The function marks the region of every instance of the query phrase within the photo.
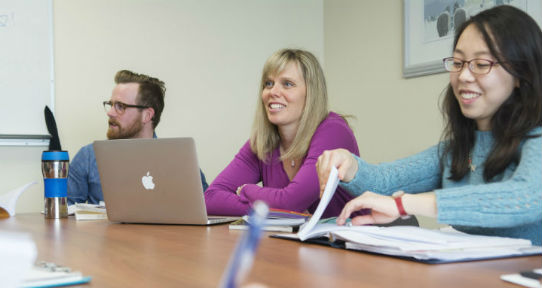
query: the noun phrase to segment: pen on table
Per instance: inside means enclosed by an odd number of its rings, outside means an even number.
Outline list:
[[[264,222],[269,212],[268,206],[263,201],[255,201],[251,212],[249,216],[250,220],[248,224],[249,228],[242,236],[236,247],[234,252],[223,275],[220,287],[227,288],[237,287],[246,276],[251,268],[255,252],[259,243]]]

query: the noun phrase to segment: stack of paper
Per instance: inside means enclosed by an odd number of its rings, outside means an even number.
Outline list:
[[[394,256],[410,257],[419,260],[429,261],[437,259],[442,262],[464,261],[536,254],[542,254],[542,247],[532,246],[531,241],[523,239],[485,236],[467,234],[457,231],[448,231],[430,230],[412,226],[379,227],[375,226],[352,226],[347,230],[332,232],[334,238],[344,240],[347,249],[358,250]]]
[[[104,205],[88,204],[82,203],[79,203],[75,204],[75,216],[76,220],[100,220],[107,219],[106,209]]]
[[[299,228],[308,218],[311,214],[301,213],[297,212],[271,208],[267,218],[265,220],[262,230],[266,231],[285,232],[297,232]],[[250,222],[247,214],[240,219],[233,222],[229,225],[229,229],[236,230],[248,230],[248,225]]]

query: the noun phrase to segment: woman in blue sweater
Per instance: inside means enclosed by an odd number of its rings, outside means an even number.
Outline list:
[[[344,150],[325,151],[318,159],[317,166],[322,192],[332,165],[338,168],[342,187],[359,196],[346,204],[337,220],[338,225],[344,224],[351,213],[360,209],[370,208],[373,213],[351,219],[354,225],[390,222],[401,216],[416,215],[436,217],[439,222],[452,225],[455,229],[468,233],[530,239],[534,245],[542,245],[542,33],[536,22],[524,12],[511,6],[498,6],[473,16],[459,28],[455,37],[453,55],[443,60],[445,68],[450,72],[450,83],[442,103],[446,126],[441,143],[420,153],[394,162],[372,165]]]

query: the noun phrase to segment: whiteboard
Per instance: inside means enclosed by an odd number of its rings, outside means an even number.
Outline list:
[[[0,126],[0,145],[48,145],[48,134],[44,119],[44,108],[47,104],[54,113],[54,89],[52,0],[0,0],[0,113],[1,117]]]

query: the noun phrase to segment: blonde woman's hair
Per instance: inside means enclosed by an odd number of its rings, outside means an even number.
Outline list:
[[[313,135],[319,124],[328,116],[327,90],[323,71],[316,57],[311,53],[307,51],[294,49],[283,49],[276,52],[268,58],[263,68],[256,111],[252,128],[250,140],[251,149],[257,156],[260,160],[265,161],[269,160],[272,152],[279,144],[280,138],[277,127],[268,120],[265,107],[261,97],[266,81],[272,76],[277,75],[282,72],[289,63],[296,63],[302,73],[306,87],[306,93],[305,106],[302,113],[298,129],[292,144],[280,159],[298,159],[304,157],[308,150]]]

